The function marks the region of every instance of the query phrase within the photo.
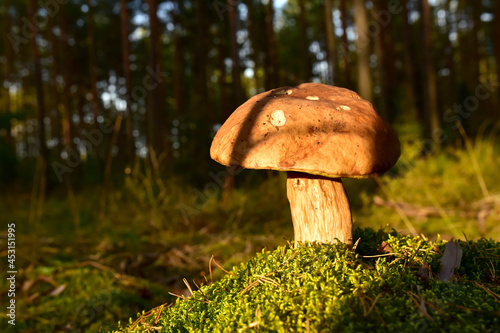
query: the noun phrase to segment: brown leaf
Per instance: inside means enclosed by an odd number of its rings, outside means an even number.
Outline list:
[[[392,249],[388,243],[384,241],[377,247],[377,252],[380,253],[392,253],[393,250]]]
[[[448,242],[445,246],[445,250],[441,259],[441,268],[437,275],[437,278],[442,281],[449,281],[455,277],[455,269],[459,268],[460,266],[462,255],[462,250],[457,242]]]

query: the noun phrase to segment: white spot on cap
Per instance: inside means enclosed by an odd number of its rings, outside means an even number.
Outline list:
[[[339,110],[349,110],[352,109],[348,106],[344,105],[340,105],[340,106],[336,108]]]
[[[307,96],[306,99],[311,100],[319,100],[319,97],[317,96]]]
[[[290,89],[289,89],[285,92],[287,95],[291,95],[293,91]]]
[[[274,110],[270,116],[269,122],[270,120],[271,125],[280,127],[281,126],[285,125],[286,119],[284,112],[281,110],[276,110],[275,112]]]

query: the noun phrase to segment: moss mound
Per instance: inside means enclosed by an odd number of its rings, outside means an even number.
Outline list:
[[[179,299],[170,307],[162,306],[140,316],[134,323],[121,327],[119,331],[146,332],[239,332],[247,331],[264,332],[432,332],[449,331],[478,332],[500,332],[500,243],[484,239],[474,242],[457,241],[463,253],[460,264],[448,282],[437,279],[441,266],[446,242],[439,240],[432,242],[420,237],[412,237],[365,229],[356,231],[355,239],[360,238],[355,253],[342,244],[334,245],[305,244],[296,249],[290,246],[280,247],[273,251],[263,251],[247,262],[234,269],[218,282],[200,287],[187,299]]]

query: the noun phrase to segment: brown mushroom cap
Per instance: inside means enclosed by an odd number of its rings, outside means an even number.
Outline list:
[[[216,134],[211,147],[211,158],[224,165],[256,169],[269,169],[283,171],[295,171],[335,178],[342,177],[360,178],[381,174],[394,165],[400,155],[400,147],[398,138],[390,126],[377,113],[370,102],[364,100],[356,93],[347,89],[316,83],[307,83],[294,87],[283,87],[256,95],[243,104],[229,117]]]

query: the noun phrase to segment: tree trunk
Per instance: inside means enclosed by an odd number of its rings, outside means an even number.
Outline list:
[[[73,142],[74,136],[72,125],[71,90],[72,56],[68,41],[69,43],[69,37],[66,13],[61,12],[59,16],[60,20],[61,36],[61,50],[64,55],[63,60],[63,66],[62,73],[64,84],[62,98],[63,111],[62,118],[63,141],[66,153],[69,154],[71,150],[76,151],[73,149],[74,141]]]
[[[347,19],[346,4],[346,0],[340,0],[340,7],[342,26],[343,31],[342,40],[342,51],[344,66],[344,71],[345,87],[347,88],[354,89],[351,81],[350,68],[350,54],[348,41],[347,36]]]
[[[446,65],[449,70],[447,96],[445,96],[446,100],[445,105],[452,106],[457,100],[457,96],[456,92],[457,88],[457,81],[455,63],[455,51],[453,46],[449,37],[451,33],[452,29],[451,14],[451,8],[450,4],[451,0],[447,0],[445,9],[446,15],[446,37],[445,41],[446,49]]]
[[[415,74],[414,68],[416,68],[415,52],[412,41],[411,27],[409,21],[408,4],[408,0],[402,0],[403,30],[404,60],[406,94],[409,107],[415,109],[418,122],[424,127],[427,127],[423,108],[421,103],[419,83]]]
[[[50,92],[51,96],[50,100],[51,110],[51,123],[52,137],[57,139],[56,149],[58,158],[62,157],[61,156],[64,139],[62,135],[61,126],[61,122],[60,103],[61,99],[59,90],[59,86],[57,82],[58,70],[58,65],[60,61],[58,56],[60,52],[58,52],[58,42],[54,33],[55,21],[56,17],[49,17],[48,22],[49,40],[51,45],[50,49],[52,61],[50,73]]]
[[[195,107],[199,110],[205,110],[202,112],[195,112],[191,114],[193,120],[197,121],[200,126],[196,135],[198,139],[197,144],[204,149],[209,149],[210,136],[212,131],[211,127],[216,122],[216,114],[214,111],[214,101],[213,94],[208,91],[213,88],[209,84],[208,73],[210,66],[208,40],[211,27],[210,23],[207,19],[207,12],[213,8],[207,7],[212,3],[201,0],[196,0],[196,13],[197,43],[192,49],[194,62],[193,69],[195,91],[191,94]],[[206,163],[210,163],[210,159],[208,155],[200,155],[197,163],[198,167],[203,167]],[[237,92],[233,89],[232,100],[234,104],[238,97],[233,93]],[[226,34],[223,40],[228,40],[228,35]],[[234,72],[239,69],[233,67]],[[239,92],[241,88],[236,88]]]
[[[473,25],[471,39],[471,43],[472,47],[469,51],[472,57],[471,62],[473,66],[471,70],[471,76],[467,83],[469,83],[468,90],[470,94],[475,94],[477,85],[480,85],[481,79],[481,63],[484,56],[484,38],[480,37],[484,35],[484,30],[482,27],[481,15],[484,11],[484,9],[481,1],[473,1],[469,0],[469,5],[471,8],[471,12]],[[473,117],[469,118],[470,122],[469,127],[475,130],[490,117],[494,119],[496,114],[494,101],[490,98],[488,98],[482,103],[487,112],[482,112]],[[500,33],[497,29],[494,34]],[[497,4],[498,0],[493,2]]]
[[[260,82],[259,76],[259,72],[260,64],[258,55],[259,53],[259,49],[257,41],[257,25],[254,5],[252,0],[245,0],[245,4],[247,8],[248,12],[248,20],[247,18],[248,25],[249,37],[251,46],[251,50],[250,57],[254,65],[254,83],[256,92],[260,92],[261,86],[262,86]]]
[[[5,101],[4,108],[4,113],[10,114],[12,110],[11,106],[10,89],[12,69],[12,48],[7,37],[10,31],[10,19],[8,11],[9,5],[10,5],[9,0],[4,0],[2,4],[1,10],[3,26],[2,26],[4,38],[3,37],[4,43],[5,64],[4,69],[4,78],[7,82],[7,87],[0,85],[0,90],[4,92],[5,95],[4,100]],[[13,142],[11,135],[11,126],[9,121],[6,130],[7,130],[6,137],[7,143],[13,147],[14,147]]]
[[[495,1],[493,5],[494,15],[494,19],[493,24],[495,33],[492,32],[492,35],[494,46],[496,62],[496,82],[500,81],[500,33],[498,33],[500,30],[500,1]],[[500,118],[500,98],[497,92],[496,101],[496,115],[497,119]]]
[[[482,7],[481,1],[473,0],[468,0],[471,11],[473,25],[471,33],[471,43],[473,49],[469,50],[471,57],[471,63],[472,67],[468,67],[471,72],[471,77],[469,90],[472,94],[474,92],[475,88],[479,82],[480,70],[480,63],[481,59],[480,50],[481,46],[479,41],[479,37],[481,25],[481,13],[483,12]]]
[[[167,107],[164,93],[164,78],[160,77],[152,77],[151,75],[148,87],[144,87],[149,90],[150,100],[150,107],[148,111],[148,122],[150,131],[149,146],[153,148],[162,166],[164,159],[169,155],[169,149],[166,131],[167,125],[166,117]],[[151,32],[150,39],[151,54],[150,70],[158,74],[163,72],[161,52],[161,32],[157,14],[158,8],[158,0],[148,0],[150,31]]]
[[[380,93],[379,112],[386,120],[391,121],[394,116],[394,97],[396,94],[395,88],[397,85],[397,81],[395,77],[396,71],[395,64],[394,45],[390,23],[384,15],[384,5],[388,5],[386,1],[376,0],[373,3],[373,8],[372,15],[380,25],[379,26],[379,32],[375,36],[375,49],[377,57],[380,88]]]
[[[374,49],[377,60],[378,82],[380,89],[380,96],[377,100],[377,109],[379,113],[383,118],[388,120],[388,104],[387,106],[388,83],[386,70],[384,66],[386,61],[385,61],[384,38],[385,30],[380,25],[378,32],[374,34]],[[378,22],[378,15],[380,11],[379,2],[378,0],[374,0],[371,14]]]
[[[427,110],[429,118],[430,134],[433,139],[438,149],[441,143],[439,134],[440,128],[440,115],[438,111],[437,100],[437,89],[436,84],[435,69],[433,61],[432,52],[431,34],[432,30],[432,21],[431,11],[428,0],[421,0],[422,6],[422,22],[423,48],[425,69],[426,85],[424,92],[425,96],[424,100],[425,110]]]
[[[225,62],[224,63],[225,57],[222,29],[220,31],[221,33],[219,38],[218,49],[217,47],[218,53],[218,67],[220,74],[218,80],[219,84],[221,107],[221,116],[218,120],[218,122],[223,123],[230,115],[233,111],[229,103],[227,93],[227,88],[226,75],[227,77]]]
[[[275,38],[274,27],[274,7],[273,0],[268,0],[266,8],[266,15],[265,19],[266,27],[267,49],[266,60],[266,70],[265,89],[266,91],[280,86],[279,70],[278,66],[277,47]]]
[[[358,36],[356,42],[358,58],[358,91],[361,97],[369,101],[373,101],[372,82],[370,70],[370,39],[368,34],[367,19],[365,5],[365,0],[354,0],[354,18]]]
[[[337,69],[336,60],[337,62],[335,43],[335,37],[333,20],[332,9],[332,0],[324,0],[325,26],[325,31],[327,50],[328,74],[327,79],[327,83],[331,85],[335,83],[336,79]]]
[[[208,100],[207,73],[207,45],[206,41],[207,32],[209,29],[206,19],[206,11],[205,2],[201,0],[196,0],[197,32],[197,40],[195,57],[196,61],[194,65],[195,84],[197,88],[195,98],[198,99],[197,105],[202,106],[206,105]]]
[[[301,82],[309,82],[312,75],[312,64],[309,51],[309,43],[307,33],[306,11],[304,0],[298,0],[299,10],[299,21],[300,35],[301,55],[303,66],[303,72],[301,76]]]
[[[96,57],[95,27],[94,18],[94,11],[93,6],[91,0],[87,0],[88,11],[87,16],[88,41],[89,67],[90,84],[91,84],[90,90],[91,94],[91,106],[94,118],[94,125],[97,126],[97,118],[100,113],[99,99],[97,89],[97,69],[98,69]]]
[[[38,48],[35,37],[29,39],[30,41],[34,65],[36,92],[37,115],[38,125],[38,136],[40,167],[40,182],[38,195],[40,199],[40,204],[43,205],[46,187],[48,152],[46,144],[45,112],[45,108],[43,91],[42,74]],[[33,18],[37,10],[36,0],[29,0],[28,7],[28,17]],[[42,209],[40,205],[38,209]]]
[[[82,82],[79,82],[78,86],[77,99],[77,105],[78,119],[79,119],[78,123],[77,132],[76,130],[77,136],[81,139],[83,139],[83,134],[85,130],[84,113],[84,108],[86,100],[86,90],[85,90]],[[80,73],[77,74],[81,77],[84,77],[84,74],[80,72]]]
[[[233,92],[234,100],[233,109],[240,105],[243,101],[242,95],[241,74],[241,70],[239,52],[239,48],[237,43],[236,12],[236,7],[233,0],[227,0],[228,10],[228,15],[229,29],[231,44],[232,73]]]
[[[127,6],[129,1],[125,0],[120,0],[121,37],[122,51],[122,69],[125,82],[126,93],[123,97],[127,104],[125,112],[126,142],[125,154],[128,165],[133,163],[135,155],[135,147],[133,135],[133,117],[131,107],[132,102],[131,97],[131,85],[130,62],[130,52],[129,29],[129,14]]]
[[[181,26],[179,14],[173,11],[172,16],[173,23],[175,27],[172,33],[173,55],[173,88],[175,104],[176,105],[175,116],[178,120],[178,117],[183,114],[184,106],[183,96],[182,92],[184,72],[183,68],[185,66],[182,60],[183,52],[182,46],[181,35],[179,32]]]
[[[126,0],[121,0],[120,5],[121,43],[122,51],[122,69],[125,80],[125,84],[127,92],[125,98],[127,105],[125,112],[127,138],[126,157],[129,165],[133,163],[132,146],[131,148],[133,138],[132,136],[131,109],[130,105],[131,101],[130,95],[131,91],[130,62],[130,48],[128,34],[128,12]],[[111,176],[113,160],[113,150],[118,141],[121,131],[123,116],[123,112],[117,112],[111,139],[105,160],[103,176],[103,184],[100,196],[99,219],[103,220],[106,214],[106,209],[108,205],[108,194],[113,185],[111,180]],[[153,135],[153,141],[154,153],[161,154],[162,147],[155,145],[162,142],[155,141],[157,133],[156,131]],[[155,50],[153,34],[153,27],[154,23],[150,20],[151,28],[151,51],[153,54]],[[151,105],[154,107],[158,101],[154,91]],[[148,109],[148,117],[154,117],[154,113],[149,113],[152,111]],[[153,68],[156,68],[154,60],[156,56],[152,55],[153,64]],[[149,87],[154,89],[154,82],[145,82],[152,85]],[[149,127],[150,129],[155,130],[155,127]],[[148,145],[151,147],[151,140]],[[154,108],[152,112],[157,112]],[[151,10],[151,2],[149,5]],[[152,12],[156,13],[156,9]],[[155,35],[155,38],[159,37]],[[147,85],[145,88],[148,89]]]

